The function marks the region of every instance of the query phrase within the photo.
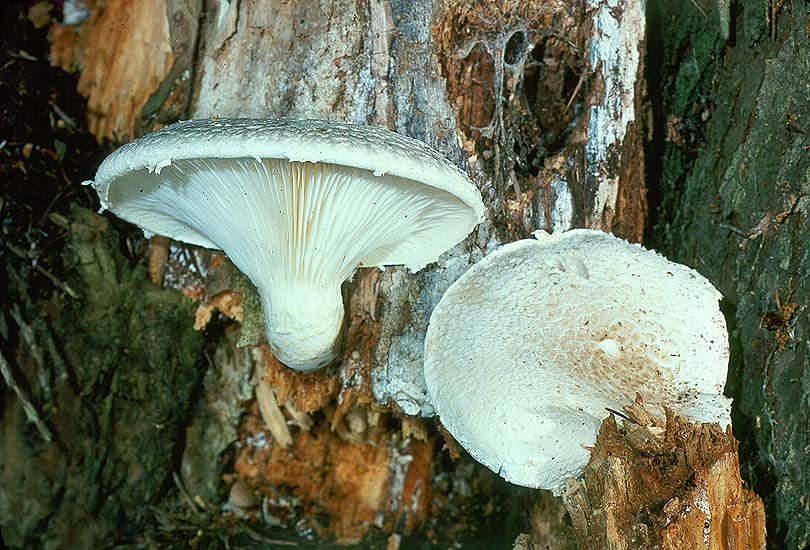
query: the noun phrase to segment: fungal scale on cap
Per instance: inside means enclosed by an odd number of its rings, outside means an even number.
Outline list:
[[[101,200],[102,207],[150,232],[199,246],[220,249],[254,282],[262,298],[269,343],[280,361],[299,370],[317,369],[335,358],[344,315],[340,286],[360,266],[404,265],[419,270],[464,238],[484,216],[480,194],[464,173],[422,142],[379,128],[313,120],[206,119],[186,121],[162,129],[122,146],[102,163],[92,183]]]
[[[584,466],[608,408],[619,410],[639,393],[648,405],[668,406],[696,421],[730,424],[730,400],[723,396],[729,352],[725,321],[719,309],[720,293],[696,271],[608,234],[590,230],[576,230],[550,235],[539,231],[534,238],[505,245],[471,268],[450,287],[432,313],[425,343],[425,376],[430,396],[444,426],[472,456],[509,481],[520,485],[556,490]]]

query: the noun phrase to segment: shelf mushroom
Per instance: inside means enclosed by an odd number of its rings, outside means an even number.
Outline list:
[[[261,295],[269,345],[278,359],[289,367],[306,372],[329,363],[338,353],[344,311],[340,287],[359,267],[403,264],[416,271],[462,240],[482,220],[484,208],[479,191],[461,170],[423,143],[380,128],[314,120],[275,119],[201,119],[177,123],[144,136],[119,148],[102,162],[92,183],[100,198],[102,207],[150,232],[195,245],[223,250],[238,268],[250,278]]]
[[[425,342],[425,375],[428,391],[443,425],[474,458],[514,484],[558,491],[566,479],[577,475],[589,460],[588,446],[593,446],[602,421],[612,410],[633,402],[638,392],[647,405],[667,406],[696,421],[729,425],[731,400],[722,395],[726,378],[729,349],[725,322],[719,308],[720,293],[696,271],[606,233],[590,230],[574,230],[550,235],[538,231],[535,238],[508,243],[472,267],[449,288],[431,314]]]

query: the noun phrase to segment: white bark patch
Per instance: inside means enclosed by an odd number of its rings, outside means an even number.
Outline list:
[[[62,24],[67,25],[79,25],[89,17],[91,13],[85,1],[83,0],[66,0],[63,5],[63,13]]]
[[[621,145],[630,122],[635,121],[635,86],[640,60],[640,49],[645,36],[645,2],[626,2],[619,0],[590,0],[589,5],[595,9],[593,20],[593,31],[589,46],[589,61],[592,69],[601,71],[605,91],[602,103],[591,105],[586,148],[586,159],[588,175],[597,179],[598,185],[595,203],[587,222],[587,226],[600,229],[609,229],[615,209],[618,191],[619,178],[617,172],[608,170],[606,163],[612,154],[620,160],[620,152],[611,150]]]
[[[573,199],[567,182],[561,175],[553,179],[550,186],[554,198],[553,207],[551,213],[551,226],[552,232],[565,231],[573,227],[573,217],[574,213],[573,206]]]
[[[455,131],[456,125],[454,113],[448,100],[445,84],[439,73],[435,52],[435,37],[430,33],[435,7],[429,2],[392,2],[379,0],[371,5],[371,28],[386,30],[386,37],[378,36],[374,30],[375,40],[385,41],[389,57],[386,61],[385,106],[397,131],[421,139],[460,165],[463,160]],[[375,355],[371,374],[373,395],[382,403],[392,401],[409,415],[433,416],[434,410],[428,398],[423,369],[423,345],[429,314],[448,286],[469,267],[475,249],[469,238],[441,256],[436,267],[431,266],[415,275],[397,267],[384,274],[380,287],[380,301],[391,306],[384,308],[381,316],[382,334]],[[409,323],[401,329],[402,304],[410,304]],[[374,115],[378,119],[384,115],[378,100]],[[372,61],[372,67],[376,72],[382,68],[381,62],[376,65]],[[375,71],[376,84],[383,82]],[[407,12],[407,18],[403,18],[403,11]]]
[[[432,416],[436,413],[428,394],[423,372],[424,334],[423,330],[414,330],[409,327],[405,332],[392,339],[384,363],[372,369],[372,388],[375,398],[381,402],[394,401],[407,415]],[[419,317],[419,321],[411,324],[420,327],[426,325],[429,314],[449,286],[469,268],[471,260],[464,243],[458,245],[440,257],[436,268],[425,272],[425,288],[418,298],[418,303],[413,306],[412,315]],[[391,288],[400,288],[408,276],[404,269],[396,269],[392,274]]]
[[[537,202],[535,207],[536,213],[533,221],[533,225],[553,233],[565,231],[574,228],[574,205],[573,198],[568,181],[563,172],[554,175],[548,187],[538,189]],[[549,203],[550,219],[547,219],[545,205],[546,199]]]
[[[373,100],[374,104],[372,123],[385,127],[389,127],[388,114],[390,106],[390,100],[388,92],[388,78],[390,54],[390,42],[392,34],[397,31],[391,20],[391,10],[390,3],[386,0],[370,0],[370,26],[369,31],[370,37],[369,41],[371,45],[369,73],[371,81],[371,88],[374,92]]]

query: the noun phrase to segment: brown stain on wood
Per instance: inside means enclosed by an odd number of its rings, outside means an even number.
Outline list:
[[[460,445],[445,427],[440,422],[436,422],[436,426],[439,433],[442,437],[443,441],[442,451],[447,451],[451,459],[455,461],[461,457],[462,449]]]
[[[403,525],[403,533],[408,534],[421,525],[428,515],[433,496],[431,471],[433,462],[434,439],[430,438],[424,441],[413,440],[408,443],[407,452],[412,458],[407,467],[401,493],[399,494],[396,509],[392,510],[393,514],[391,525]]]
[[[521,2],[509,0],[482,3],[473,0],[450,3],[434,25],[442,74],[446,81],[447,95],[456,115],[463,151],[467,154],[472,172],[490,181],[496,192],[491,216],[510,238],[522,238],[538,227],[552,231],[551,216],[558,198],[548,183],[560,177],[573,197],[573,227],[581,227],[592,217],[594,188],[584,168],[589,106],[605,101],[600,67],[590,67],[587,57],[588,43],[593,31],[590,13],[573,4],[562,2]],[[641,240],[648,212],[644,179],[644,142],[647,137],[648,112],[642,55],[635,92],[636,122],[629,126],[625,139],[610,151],[605,177],[616,177],[616,203],[597,213],[601,218],[601,228],[636,242]]]
[[[645,170],[643,150],[643,132],[639,130],[637,122],[630,122],[623,143],[623,149],[619,171],[618,190],[614,215],[610,225],[611,232],[631,242],[641,243],[648,214],[647,189],[645,183]]]
[[[482,3],[471,0],[450,4],[433,26],[437,38],[440,68],[446,81],[447,97],[455,112],[462,149],[468,157],[471,172],[489,181],[496,192],[492,199],[491,216],[496,225],[504,227],[507,238],[523,238],[536,228],[535,195],[548,202],[551,196],[540,189],[548,171],[544,165],[565,147],[564,133],[575,117],[575,110],[565,106],[580,95],[576,74],[582,64],[572,46],[576,39],[576,9],[564,2],[524,2],[509,0]]]
[[[149,278],[155,284],[162,285],[163,277],[169,256],[169,251],[170,239],[160,235],[154,235],[150,240],[148,259]]]
[[[515,0],[504,0],[484,3],[471,0],[451,3],[434,29],[438,38],[442,74],[446,78],[448,97],[454,107],[461,132],[475,139],[486,133],[481,129],[499,122],[493,117],[509,116],[512,109],[533,118],[538,130],[560,132],[574,115],[564,108],[569,97],[563,97],[566,65],[574,65],[571,48],[566,45],[565,32],[574,28],[570,7],[562,2],[523,2]],[[521,123],[517,120],[505,120],[506,124]]]

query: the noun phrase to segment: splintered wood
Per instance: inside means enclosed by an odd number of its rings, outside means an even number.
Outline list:
[[[357,543],[373,526],[408,534],[429,515],[431,498],[431,468],[435,439],[428,436],[418,419],[409,421],[401,436],[380,420],[380,416],[354,396],[335,400],[339,388],[336,377],[328,371],[306,374],[298,373],[281,365],[264,344],[253,349],[257,381],[256,402],[242,422],[242,436],[234,467],[238,482],[245,482],[263,501],[262,510],[266,521],[283,524],[293,517],[288,506],[280,504],[293,501],[302,508],[308,523],[321,537],[333,538],[340,543]],[[341,408],[348,399],[354,403],[353,407]],[[307,412],[322,411],[314,420]]]
[[[310,373],[301,373],[286,367],[276,360],[267,344],[261,344],[266,370],[263,375],[263,379],[270,387],[274,388],[279,403],[291,402],[297,410],[307,413],[318,411],[333,401],[339,389],[339,381],[331,370],[325,369]]]
[[[668,410],[666,422],[653,418],[638,403],[624,409],[630,417],[619,426],[613,416],[604,421],[590,462],[581,481],[569,480],[563,499],[570,514],[581,550],[627,550],[657,548],[664,550],[706,549],[751,550],[765,549],[765,519],[762,501],[741,483],[736,440],[729,432],[724,432],[716,425],[691,423]]]
[[[321,536],[334,537],[337,542],[345,544],[359,542],[372,526],[407,534],[427,516],[431,498],[430,468],[433,449],[433,440],[424,441],[390,438],[383,431],[370,432],[363,442],[345,441],[324,422],[309,431],[301,430],[294,434],[292,442],[288,449],[259,436],[263,431],[262,421],[255,408],[243,421],[240,449],[235,462],[235,470],[239,479],[247,483],[263,501],[262,510],[266,521],[284,523],[292,516],[292,505],[302,508],[310,526]]]
[[[200,303],[195,313],[195,317],[194,326],[195,330],[201,330],[205,328],[215,312],[219,311],[229,318],[239,322],[244,321],[244,309],[242,305],[242,296],[239,291],[223,290],[206,299]]]
[[[149,277],[152,282],[161,286],[165,269],[169,256],[170,239],[160,235],[154,235],[150,240],[148,263]]]
[[[80,71],[78,91],[88,98],[87,115],[88,129],[100,140],[106,139],[124,141],[134,138],[136,122],[148,100],[169,74],[174,59],[171,45],[166,0],[144,0],[138,3],[126,0],[98,0],[89,19],[78,27],[55,24],[51,30],[51,63],[68,72]]]

